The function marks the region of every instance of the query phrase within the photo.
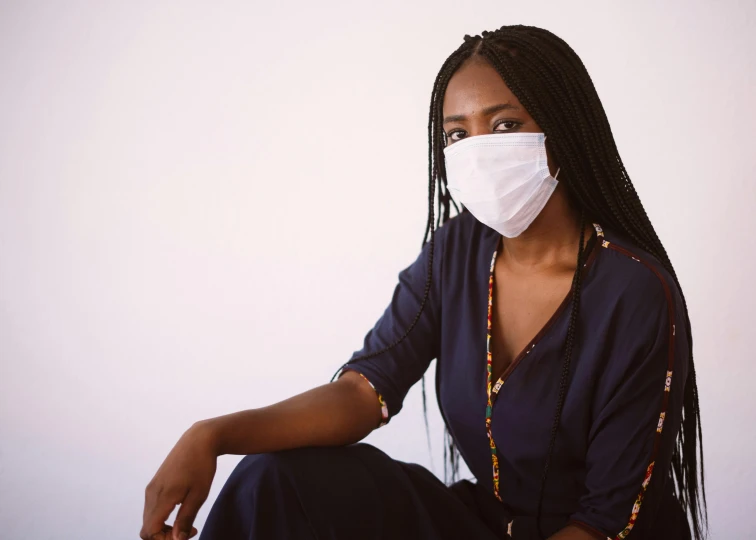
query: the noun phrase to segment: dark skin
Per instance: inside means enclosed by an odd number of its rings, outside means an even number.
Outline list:
[[[342,446],[360,441],[380,424],[381,408],[372,387],[355,372],[348,371],[333,383],[325,384],[270,406],[242,411],[197,422],[184,433],[169,453],[145,489],[145,502],[140,537],[144,540],[185,540],[197,534],[193,523],[209,492],[216,469],[217,457],[225,454],[246,455],[310,446]],[[578,216],[560,184],[540,215],[522,235],[514,239],[502,239],[495,269],[496,293],[495,331],[493,337],[494,374],[499,375],[552,314],[569,290],[576,263],[576,247],[579,237]],[[444,126],[451,143],[464,137],[499,131],[542,132],[489,64],[471,62],[462,67],[451,79],[444,102],[444,116],[460,116]],[[577,527],[566,527],[550,540],[587,540],[593,537]],[[174,523],[167,523],[168,516],[178,505],[179,509]],[[486,109],[503,103],[509,106],[492,111]]]
[[[491,343],[493,380],[504,375],[511,364],[548,321],[569,293],[577,262],[577,247],[580,235],[580,216],[560,182],[543,210],[528,228],[517,238],[501,238],[494,270],[495,285]],[[443,108],[443,128],[449,145],[468,137],[496,133],[542,133],[541,129],[511,91],[494,68],[483,59],[473,57],[460,67],[450,80],[444,97]],[[551,536],[549,540],[590,540],[595,537],[576,526],[568,526]],[[557,171],[557,165],[548,150],[548,139],[547,150],[550,173],[553,177]],[[590,238],[591,228],[586,227],[585,239]]]

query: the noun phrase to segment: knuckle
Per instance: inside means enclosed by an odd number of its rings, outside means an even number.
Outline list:
[[[161,484],[161,485],[150,483],[145,489],[145,494],[148,499],[159,499],[165,491],[165,487]]]

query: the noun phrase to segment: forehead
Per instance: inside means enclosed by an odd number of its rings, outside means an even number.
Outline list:
[[[484,60],[474,58],[465,62],[454,74],[450,80],[445,93],[443,103],[443,116],[460,115],[469,115],[488,106],[504,103],[521,106],[518,100],[495,69],[489,63]]]

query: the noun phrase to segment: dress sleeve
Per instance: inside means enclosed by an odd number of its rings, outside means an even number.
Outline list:
[[[682,303],[673,282],[659,273],[650,270],[620,307],[622,314],[613,326],[618,337],[613,340],[605,371],[596,385],[595,413],[590,432],[586,461],[586,490],[579,502],[579,509],[571,517],[571,523],[593,532],[597,538],[625,539],[635,529],[639,538],[645,538],[644,532],[655,519],[664,518],[656,515],[664,498],[663,492],[672,488],[667,483],[671,458],[680,423],[683,400],[683,390],[688,368],[688,345]]]
[[[427,302],[415,326],[406,338],[396,346],[376,356],[364,359],[358,357],[381,350],[401,337],[415,318],[420,308],[426,285],[430,255],[430,243],[426,242],[415,262],[400,272],[390,304],[364,339],[363,348],[354,353],[338,374],[339,377],[347,370],[353,370],[362,375],[376,391],[383,415],[381,426],[401,410],[404,398],[413,384],[420,379],[433,359],[438,356],[440,317],[440,284],[444,237],[447,224],[436,232],[434,251],[432,281]]]

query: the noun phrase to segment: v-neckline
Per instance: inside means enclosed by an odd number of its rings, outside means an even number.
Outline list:
[[[487,400],[485,417],[486,431],[489,441],[492,463],[493,493],[498,500],[502,501],[499,491],[499,469],[498,454],[492,431],[492,419],[493,407],[500,389],[520,362],[530,353],[566,308],[572,295],[573,287],[571,286],[564,300],[544,326],[504,371],[492,389],[492,356],[491,347],[494,275],[495,264],[501,235],[495,233],[488,283],[486,363],[486,396]],[[597,253],[598,236],[604,236],[599,225],[594,224],[594,232],[586,245],[587,259],[583,266],[582,272],[584,278]]]
[[[573,289],[572,285],[560,304],[551,316],[537,333],[513,359],[497,379],[490,391],[495,399],[501,387],[520,363],[535,347],[553,325],[559,318],[571,300]],[[489,280],[488,325],[487,352],[487,362],[492,366],[492,352],[491,348],[492,340],[492,328],[494,301],[493,296],[493,291],[495,284],[495,264],[502,236],[497,233],[491,261]],[[594,223],[594,230],[586,245],[585,251],[588,255],[582,269],[583,278],[595,258],[597,241],[597,225]],[[491,379],[494,373],[490,373]]]

